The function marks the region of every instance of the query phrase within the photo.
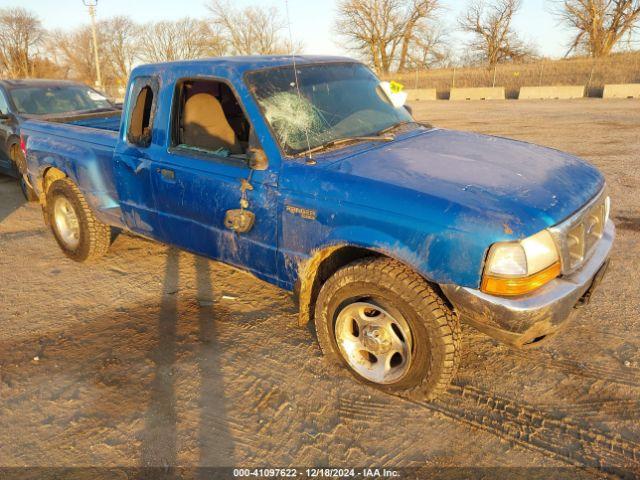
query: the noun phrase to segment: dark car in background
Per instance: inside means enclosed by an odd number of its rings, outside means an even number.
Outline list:
[[[65,117],[70,115],[109,112],[118,112],[120,108],[102,94],[82,83],[60,80],[42,80],[26,79],[24,80],[0,80],[0,174],[17,177],[23,190],[28,199],[32,196],[31,189],[23,175],[25,170],[22,150],[20,143],[20,126],[26,119],[39,119],[54,120],[59,117]]]

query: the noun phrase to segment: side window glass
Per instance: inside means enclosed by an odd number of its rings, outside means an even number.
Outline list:
[[[135,83],[132,92],[132,100],[129,105],[129,125],[127,133],[127,139],[129,143],[143,147],[148,147],[151,142],[152,131],[157,102],[158,84],[156,78],[138,78]]]
[[[1,90],[0,92],[0,113],[5,114],[7,114],[9,109],[8,110],[8,105],[5,97],[3,92]]]
[[[177,91],[179,96],[177,109],[173,120],[174,124],[174,145],[183,148],[203,153],[208,153],[221,157],[245,157],[249,146],[250,138],[250,125],[239,103],[230,87],[224,83],[212,80],[189,80],[181,83]]]

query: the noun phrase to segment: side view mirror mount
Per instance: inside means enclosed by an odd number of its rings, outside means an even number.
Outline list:
[[[265,153],[262,149],[258,148],[250,148],[247,153],[248,166],[253,170],[266,170],[268,167],[268,161],[267,157]]]
[[[10,118],[9,115],[3,112],[0,112],[0,121],[7,120]]]

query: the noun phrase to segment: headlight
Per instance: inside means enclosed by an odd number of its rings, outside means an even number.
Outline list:
[[[532,291],[547,283],[558,276],[561,271],[559,256],[555,243],[550,233],[545,230],[518,242],[503,242],[492,245],[488,254],[483,275],[481,290],[486,293],[505,296],[514,295],[521,295]]]

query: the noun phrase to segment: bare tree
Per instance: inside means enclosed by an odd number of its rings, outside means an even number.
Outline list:
[[[406,61],[404,66],[408,69],[425,69],[444,66],[450,61],[452,56],[450,48],[445,35],[441,29],[434,25],[427,23],[425,26],[421,25],[415,29],[412,42],[408,52]]]
[[[146,25],[141,31],[139,39],[139,53],[142,60],[148,62],[161,62],[185,59],[192,59],[213,56],[218,56],[224,53],[224,46],[221,38],[207,22],[191,18],[185,18],[175,21],[164,21]]]
[[[113,75],[117,84],[122,87],[126,84],[127,80],[135,62],[137,53],[137,39],[140,33],[140,28],[129,17],[121,16],[117,16],[99,23],[100,38],[104,56],[109,68],[109,72]]]
[[[287,24],[275,7],[268,8],[256,6],[250,6],[243,9],[237,9],[224,0],[212,0],[208,7],[212,15],[212,22],[221,32],[231,53],[237,55],[263,55],[288,53],[302,50],[302,45],[291,45],[283,34]]]
[[[428,60],[429,54],[424,50],[432,50],[438,36],[432,21],[439,6],[439,0],[413,0],[409,2],[400,0],[341,0],[338,4],[338,15],[335,26],[337,33],[348,40],[350,48],[369,61],[372,66],[380,73],[387,73],[393,69],[404,70],[410,62],[420,56]]]
[[[441,44],[442,40],[441,32],[429,21],[439,6],[437,0],[413,0],[400,16],[401,47],[397,70],[401,71],[405,69],[410,56],[415,56],[419,51],[423,59],[427,59],[433,54],[440,55],[436,53],[437,47]]]
[[[557,9],[557,14],[562,21],[576,32],[567,54],[577,51],[587,52],[591,57],[600,57],[608,55],[625,34],[632,34],[638,27],[640,20],[640,0],[562,0],[561,7]]]
[[[33,74],[33,67],[36,47],[40,44],[44,32],[39,19],[34,14],[23,8],[10,8],[8,9],[0,9],[0,69],[5,71],[7,75],[16,78],[29,76]]]
[[[492,66],[502,62],[523,60],[534,55],[532,49],[527,48],[512,29],[512,19],[521,6],[521,0],[495,0],[488,5],[482,0],[472,0],[467,9],[459,21],[460,26],[462,30],[472,34],[473,38],[468,46],[479,60]]]
[[[90,85],[94,83],[95,77],[95,70],[91,29],[87,25],[71,31],[55,30],[49,33],[46,42],[46,49],[53,61],[63,68],[65,78],[71,78],[80,80]],[[104,73],[104,83],[109,84],[112,80],[106,64],[106,56],[101,54],[101,69]]]
[[[134,64],[137,52],[136,47],[136,40],[139,28],[129,17],[116,17],[99,22],[96,27],[99,40],[100,66],[105,86],[114,86],[123,87]],[[91,30],[87,25],[71,31],[58,30],[51,32],[47,40],[47,49],[54,61],[64,68],[67,76],[92,84],[94,80],[95,70]]]

